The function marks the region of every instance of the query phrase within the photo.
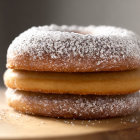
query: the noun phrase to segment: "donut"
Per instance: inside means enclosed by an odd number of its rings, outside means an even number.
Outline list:
[[[105,95],[109,95],[126,94],[135,92],[139,90],[140,88],[140,69],[128,71],[110,72],[100,72],[80,73],[73,73],[47,72],[43,72],[16,70],[8,69],[5,73],[4,77],[5,85],[10,88],[15,89],[27,91],[30,91],[39,92],[52,94],[51,93],[59,94],[63,94],[67,93],[72,94],[79,94],[83,95],[92,94]]]
[[[131,70],[136,69],[140,67],[140,43],[138,35],[132,32],[125,29],[115,27],[107,26],[89,26],[85,27],[79,26],[67,26],[65,25],[61,26],[53,25],[45,26],[33,27],[22,33],[13,41],[9,47],[7,54],[7,67],[11,69],[27,70],[32,71],[40,71],[63,72],[85,72],[108,71],[118,71]]]
[[[44,25],[46,26],[33,27],[27,30],[14,39],[10,45],[7,52],[7,69],[4,75],[4,82],[8,89],[6,93],[6,97],[9,105],[17,111],[28,114],[59,118],[92,119],[115,117],[128,115],[140,110],[140,57],[140,37],[133,32],[125,29],[111,26],[86,26],[88,27],[80,26],[68,26],[64,25],[60,26],[56,25]]]
[[[140,92],[134,93],[135,94],[123,95],[110,96],[92,95],[79,95],[65,94],[62,96],[59,94],[44,94],[32,92],[19,91],[11,89],[8,89],[6,93],[7,101],[8,99],[8,104],[16,110],[23,113],[35,115],[39,115],[51,117],[67,118],[71,119],[72,118],[85,119],[106,118],[119,116],[123,116],[131,114],[139,110],[140,108]]]

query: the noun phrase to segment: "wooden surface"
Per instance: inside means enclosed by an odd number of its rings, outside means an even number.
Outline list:
[[[26,139],[33,139],[46,140],[44,139],[51,140],[83,140],[85,139],[88,140],[94,139],[99,140],[133,140],[139,140],[140,138],[140,114],[138,113],[134,115],[120,118],[107,119],[101,120],[72,120],[56,119],[44,117],[37,117],[26,115],[16,112],[11,108],[6,105],[4,94],[4,90],[0,90],[0,140],[15,139],[13,140]]]

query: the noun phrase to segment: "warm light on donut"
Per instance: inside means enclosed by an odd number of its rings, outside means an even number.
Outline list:
[[[105,118],[129,115],[139,110],[140,104],[140,37],[133,32],[125,29],[111,26],[76,26],[74,25],[70,26],[64,25],[60,26],[56,25],[47,25],[45,26],[33,27],[22,33],[13,40],[8,49],[7,54],[7,69],[4,75],[4,80],[5,84],[8,88],[6,95],[8,102],[8,104],[16,110],[26,114],[41,115],[51,117],[67,118],[86,119],[94,119]]]

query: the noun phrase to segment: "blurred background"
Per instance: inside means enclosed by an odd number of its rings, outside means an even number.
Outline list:
[[[91,24],[98,25],[110,25],[123,27],[134,31],[140,35],[140,0],[0,0],[0,86],[3,86],[3,74],[5,70],[6,58],[6,52],[9,45],[14,38],[20,33],[32,26],[36,26],[55,23],[60,25],[63,24],[72,25],[70,24],[87,25]]]

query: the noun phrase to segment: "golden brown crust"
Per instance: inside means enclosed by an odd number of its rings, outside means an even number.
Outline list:
[[[25,71],[8,69],[5,73],[4,77],[4,81],[7,87],[19,90],[30,91],[46,93],[65,94],[65,93],[74,94],[83,94],[85,95],[89,94],[106,95],[111,95],[126,94],[135,92],[139,90],[140,88],[140,69],[131,71],[113,72],[107,72],[87,73],[68,73],[48,72],[41,72]]]
[[[35,61],[27,55],[24,54],[24,55],[13,57],[15,58],[7,58],[7,68],[20,70],[37,71],[43,71],[62,72],[89,72],[108,71],[120,71],[131,70],[136,69],[140,67],[140,61],[139,61],[136,59],[129,58],[129,57],[125,59],[119,59],[121,60],[114,62],[116,63],[115,66],[113,60],[111,60],[107,62],[101,63],[99,67],[96,65],[97,61],[96,59],[94,60],[89,59],[87,58],[86,60],[82,59],[79,60],[81,61],[79,65],[79,61],[78,63],[79,58],[71,58],[71,60],[69,60],[73,63],[65,62],[64,63],[63,58],[56,60],[51,59],[51,58],[44,55],[44,59],[43,60],[37,59]],[[77,67],[78,64],[78,69]]]
[[[65,95],[51,94],[45,94],[28,92],[18,91],[10,89],[6,92],[7,101],[8,99],[8,104],[16,110],[21,112],[24,113],[35,115],[39,115],[51,117],[66,118],[88,119],[93,119],[104,118],[122,116],[128,115],[133,113],[139,110],[140,102],[140,96],[139,92],[137,93],[132,94],[128,95],[110,96],[87,95],[69,95],[63,94]]]

